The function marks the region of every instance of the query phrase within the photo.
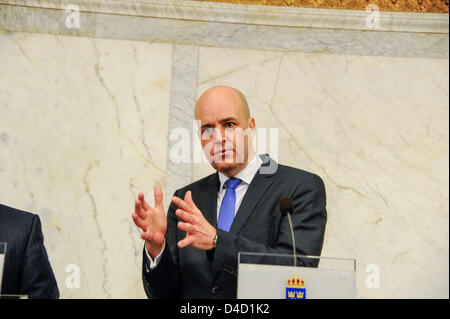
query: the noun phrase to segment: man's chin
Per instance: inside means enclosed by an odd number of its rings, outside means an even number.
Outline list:
[[[224,173],[232,171],[236,169],[239,164],[233,163],[220,163],[212,162],[211,165],[218,171],[222,173]]]

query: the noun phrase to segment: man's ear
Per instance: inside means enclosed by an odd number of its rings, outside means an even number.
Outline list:
[[[256,127],[255,123],[255,119],[254,118],[250,118],[248,121],[248,126],[254,130]]]
[[[250,118],[248,121],[248,129],[249,127],[252,131],[252,137],[254,137],[256,131],[256,127],[254,118]]]

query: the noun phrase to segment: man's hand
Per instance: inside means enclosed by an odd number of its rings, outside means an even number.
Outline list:
[[[163,193],[160,186],[154,186],[155,208],[153,208],[145,201],[143,193],[139,193],[138,198],[135,203],[135,211],[132,215],[134,223],[142,230],[141,237],[142,239],[146,240],[146,247],[148,252],[153,259],[160,253],[163,247],[165,235],[167,228],[167,219],[163,207]]]
[[[178,247],[183,248],[189,246],[189,245],[197,249],[204,250],[210,250],[214,248],[214,239],[216,235],[216,230],[205,218],[200,210],[196,206],[192,199],[191,191],[186,192],[184,200],[175,196],[173,197],[172,201],[179,209],[176,210],[175,214],[185,222],[178,222],[178,228],[186,232],[186,237],[178,242]]]

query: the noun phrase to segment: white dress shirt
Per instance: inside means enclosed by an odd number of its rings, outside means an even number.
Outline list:
[[[250,184],[257,172],[261,166],[262,162],[261,158],[258,156],[254,156],[254,158],[247,164],[245,168],[238,173],[234,178],[238,178],[242,181],[235,190],[236,194],[236,199],[235,212],[235,216],[241,204],[247,190]],[[229,179],[227,176],[220,172],[218,172],[220,184],[219,190],[217,194],[217,218],[218,220],[221,204],[226,192],[225,182]],[[150,262],[150,270],[155,268],[158,264],[160,260],[165,247],[165,241],[163,247],[160,254],[153,260],[147,251],[147,249],[145,249],[147,257]]]
[[[242,181],[235,190],[236,194],[235,216],[239,208],[243,198],[247,190],[249,185],[253,179],[260,167],[262,163],[262,161],[259,156],[255,156],[247,165],[244,169],[237,174],[234,178],[238,178]],[[229,178],[221,172],[218,172],[219,177],[220,185],[219,191],[217,195],[217,219],[219,215],[221,204],[226,192],[226,187],[224,187],[225,183]]]

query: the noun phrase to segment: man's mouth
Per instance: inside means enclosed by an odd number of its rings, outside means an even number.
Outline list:
[[[233,152],[233,150],[231,149],[223,149],[214,153],[214,156],[226,156],[228,154]]]

